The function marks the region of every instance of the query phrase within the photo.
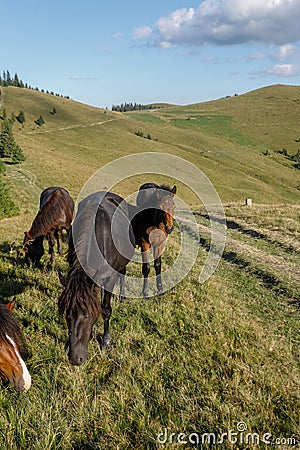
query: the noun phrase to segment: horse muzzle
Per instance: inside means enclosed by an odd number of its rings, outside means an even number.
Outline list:
[[[171,234],[172,230],[173,232],[174,226],[173,224],[172,227],[165,226],[165,230],[167,234]]]

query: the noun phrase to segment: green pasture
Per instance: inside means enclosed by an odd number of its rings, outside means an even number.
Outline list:
[[[300,173],[285,156],[274,151],[285,146],[290,154],[296,150],[299,87],[274,86],[240,96],[182,107],[168,106],[149,112],[113,113],[47,94],[16,88],[2,88],[2,105],[9,115],[24,110],[26,121],[23,127],[16,122],[13,127],[15,136],[27,159],[20,165],[5,164],[6,172],[1,177],[19,211],[0,220],[0,300],[4,303],[16,298],[15,315],[22,327],[27,348],[24,357],[32,378],[32,386],[27,394],[18,394],[2,381],[0,392],[0,449],[23,450],[66,450],[214,448],[247,450],[272,448],[297,449],[300,443],[299,286],[299,199]],[[120,157],[139,152],[167,153],[181,157],[197,166],[211,180],[221,199],[227,219],[226,247],[215,272],[204,284],[198,282],[210,248],[210,219],[201,201],[187,185],[162,175],[151,175],[151,167],[141,167],[141,174],[116,184],[114,190],[126,197],[146,181],[177,183],[179,196],[192,208],[199,227],[199,236],[185,224],[190,244],[198,252],[196,263],[184,279],[163,295],[149,298],[129,298],[121,304],[117,295],[113,297],[111,325],[112,347],[110,351],[101,351],[98,342],[103,326],[101,317],[95,326],[87,363],[80,367],[70,366],[66,353],[67,327],[57,308],[57,301],[62,290],[57,273],[67,274],[66,257],[57,256],[54,271],[49,268],[49,257],[46,250],[39,268],[25,268],[22,248],[23,232],[29,229],[38,209],[39,195],[44,187],[58,185],[68,188],[75,201],[86,181],[103,165]],[[163,255],[163,270],[172,265],[180,250],[180,232],[176,226]],[[140,263],[129,263],[128,274],[141,276]],[[200,438],[199,445],[175,443],[191,436]],[[230,431],[238,433],[239,442],[235,445],[227,439]],[[42,113],[46,124],[40,127],[33,122]],[[135,135],[138,130],[156,139],[149,140]],[[246,197],[253,198],[253,207],[244,206]],[[237,430],[242,422],[248,428],[243,434]],[[246,432],[255,437],[254,441],[246,441]],[[261,441],[267,432],[270,443]],[[167,432],[167,443],[159,442]],[[55,117],[48,112],[57,109]],[[217,444],[208,441],[215,436]],[[226,434],[221,445],[217,442]]]

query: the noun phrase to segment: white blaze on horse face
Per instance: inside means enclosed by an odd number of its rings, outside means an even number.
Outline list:
[[[31,377],[23,359],[22,359],[13,339],[7,335],[6,336],[12,345],[15,351],[17,357],[19,361],[22,368],[23,379],[24,383],[24,390],[26,393],[29,389],[31,385]]]

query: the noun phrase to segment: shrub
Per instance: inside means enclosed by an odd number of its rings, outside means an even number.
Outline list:
[[[25,121],[25,116],[23,111],[20,111],[17,117],[16,118],[20,124],[23,124]]]
[[[45,122],[41,114],[40,117],[34,122],[39,126],[43,126],[41,125],[45,124]]]

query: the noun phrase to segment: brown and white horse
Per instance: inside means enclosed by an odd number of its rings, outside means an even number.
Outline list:
[[[16,391],[28,391],[31,385],[31,377],[25,363],[20,354],[19,342],[22,336],[21,330],[19,325],[11,313],[14,307],[14,300],[6,305],[4,304],[0,304],[0,374],[2,378],[10,382]]]

